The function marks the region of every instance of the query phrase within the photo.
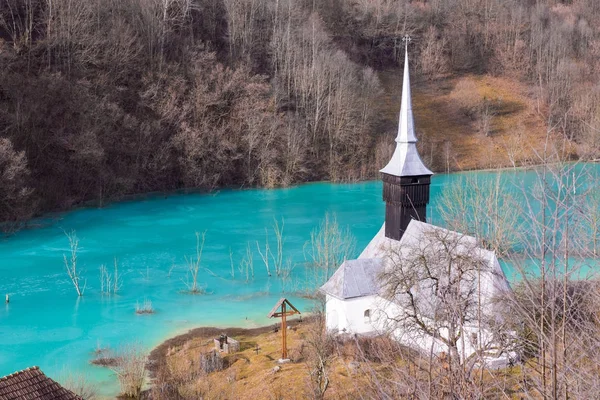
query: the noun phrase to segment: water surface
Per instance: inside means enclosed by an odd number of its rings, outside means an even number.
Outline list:
[[[314,288],[315,282],[307,281],[304,267],[307,241],[326,213],[335,214],[340,225],[347,226],[356,238],[356,256],[381,226],[384,213],[380,181],[350,184],[313,183],[287,189],[223,191],[213,194],[170,195],[113,204],[101,209],[82,209],[46,218],[43,227],[23,231],[0,241],[0,294],[10,293],[11,303],[0,307],[0,376],[35,365],[52,377],[58,377],[69,371],[79,371],[113,391],[115,378],[108,370],[88,364],[96,348],[115,348],[135,342],[149,349],[170,336],[199,325],[228,326],[256,326],[275,322],[267,320],[266,314],[280,297],[285,295],[304,312],[310,311],[311,302],[297,295],[299,291]],[[274,219],[284,220],[285,256],[294,262],[293,279],[283,286],[280,279],[268,276],[256,249],[256,242],[265,243],[265,228],[271,229]],[[186,294],[186,258],[195,254],[195,232],[206,231],[202,264],[199,280],[209,294],[198,296]],[[78,263],[87,282],[85,296],[78,297],[66,273],[62,257],[70,250],[65,232],[75,231],[79,239]],[[115,257],[124,283],[118,295],[104,296],[100,290],[99,268],[103,263],[110,271]],[[532,171],[502,172],[503,185],[507,188],[530,185],[537,177]],[[236,268],[245,252],[248,242],[254,253],[255,278],[249,281]],[[441,190],[462,174],[434,175],[431,187],[432,205],[439,199]],[[153,315],[136,315],[135,307],[149,299],[156,311]],[[468,173],[495,179],[497,172]],[[233,254],[235,277],[231,275],[230,248]],[[272,233],[269,241],[275,246]]]

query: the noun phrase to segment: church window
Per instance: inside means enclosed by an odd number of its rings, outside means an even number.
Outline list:
[[[477,333],[471,333],[471,344],[473,345],[477,345],[478,337]]]
[[[371,311],[372,310],[368,309],[364,311],[364,322],[366,323],[370,323],[371,321]]]

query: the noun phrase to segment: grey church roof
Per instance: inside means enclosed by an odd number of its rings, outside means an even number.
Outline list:
[[[390,161],[380,172],[396,176],[408,176],[431,175],[433,174],[423,163],[418,153],[416,146],[417,139],[416,139],[411,96],[408,57],[408,51],[406,46],[401,105],[399,120],[398,133],[396,139],[396,148]]]
[[[345,261],[328,281],[321,287],[321,291],[342,300],[373,295],[381,295],[378,278],[384,268],[393,266],[392,258],[398,257],[402,258],[408,257],[410,253],[420,246],[429,247],[435,254],[436,236],[443,236],[456,240],[458,244],[455,249],[458,253],[474,251],[473,255],[480,259],[484,266],[479,273],[470,283],[477,282],[478,290],[482,304],[487,313],[495,313],[497,307],[495,300],[499,294],[510,292],[510,286],[494,252],[478,247],[475,238],[422,222],[412,219],[400,241],[385,237],[385,224],[362,252],[358,259]],[[436,299],[431,294],[424,291],[419,298],[424,310],[433,308]]]
[[[510,292],[510,286],[494,252],[478,246],[477,241],[474,237],[465,235],[423,222],[411,220],[400,241],[385,237],[385,222],[379,231],[359,256],[359,260],[382,259],[390,260],[390,254],[402,258],[412,251],[420,246],[427,246],[435,253],[436,237],[445,237],[450,238],[457,243],[455,250],[458,254],[469,252],[481,260],[485,266],[481,271],[477,279],[481,298],[486,305],[500,294]]]
[[[375,259],[368,259],[346,260],[333,275],[320,289],[327,294],[343,300],[348,299],[373,295],[377,294],[378,290],[377,277],[383,266],[383,260],[379,258]]]

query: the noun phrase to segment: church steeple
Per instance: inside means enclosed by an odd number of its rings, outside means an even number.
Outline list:
[[[429,200],[429,194],[430,178],[433,174],[423,163],[417,151],[414,123],[412,108],[408,59],[408,43],[411,38],[407,36],[403,39],[405,43],[405,58],[401,105],[398,132],[396,139],[396,148],[388,164],[381,171],[384,185],[383,196],[386,206],[385,234],[388,238],[400,240],[411,219],[415,219],[426,222],[426,206]]]

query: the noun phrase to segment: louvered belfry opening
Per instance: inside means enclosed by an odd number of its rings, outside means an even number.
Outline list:
[[[383,187],[383,199],[386,203],[385,228],[385,233],[386,237],[396,240],[400,240],[411,219],[426,222],[426,207],[429,201],[429,190],[431,178],[429,175],[413,176],[403,176],[401,177],[382,173]]]

